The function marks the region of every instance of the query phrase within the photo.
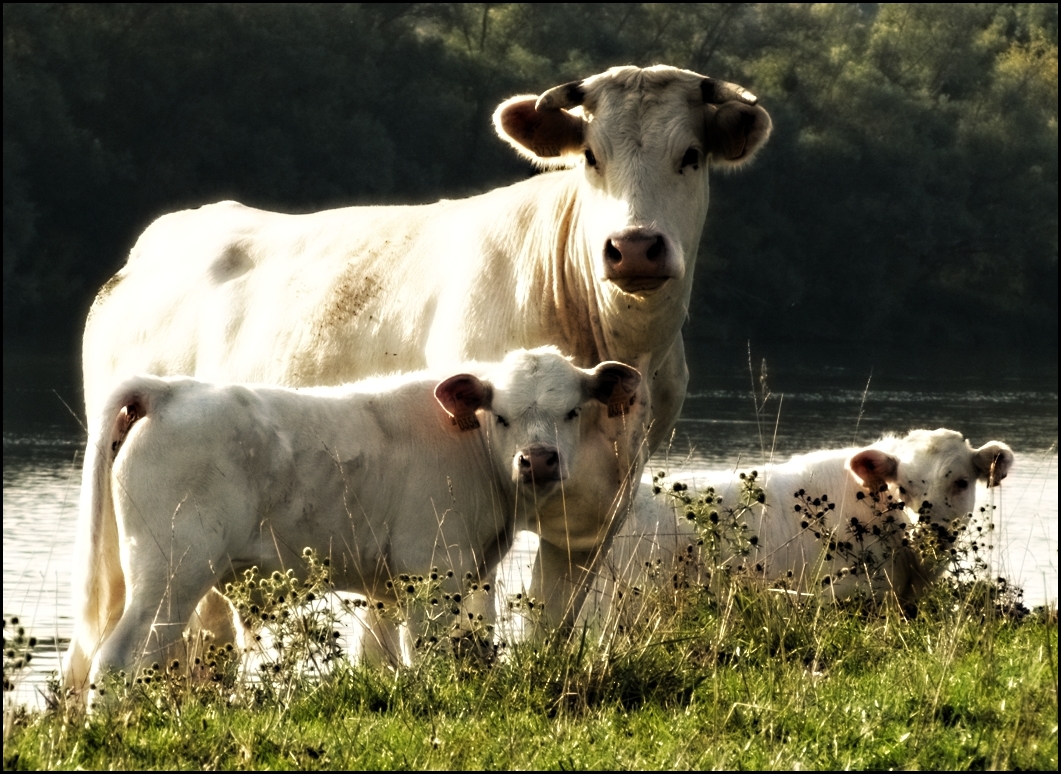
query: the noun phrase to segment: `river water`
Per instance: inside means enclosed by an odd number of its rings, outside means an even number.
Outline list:
[[[994,572],[1023,587],[1028,606],[1058,601],[1058,420],[1057,361],[1030,362],[1013,353],[939,352],[912,358],[907,354],[844,350],[748,352],[746,348],[715,349],[689,345],[691,380],[683,415],[668,446],[653,459],[651,469],[690,479],[719,472],[763,467],[764,463],[815,449],[869,444],[887,432],[904,433],[910,429],[946,427],[960,431],[977,447],[990,440],[1005,441],[1015,450],[1016,464],[1003,485],[992,493],[996,510],[992,557]],[[14,697],[34,704],[71,631],[70,578],[84,444],[83,410],[76,362],[68,358],[4,352],[3,610],[6,621],[13,615],[39,641],[33,664]],[[536,543],[533,536],[523,535],[503,566],[503,584],[511,592],[527,577]],[[977,503],[986,502],[988,491],[980,484]]]

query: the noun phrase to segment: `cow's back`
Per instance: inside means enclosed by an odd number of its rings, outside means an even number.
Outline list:
[[[154,222],[136,242],[126,266],[100,290],[90,313],[82,346],[89,417],[117,380],[130,374],[191,375],[208,380],[301,386],[339,384],[370,376],[478,359],[498,359],[509,349],[555,343],[563,336],[538,315],[520,307],[539,307],[543,277],[534,267],[542,258],[548,238],[538,231],[556,228],[553,201],[564,189],[563,173],[533,179],[469,199],[418,206],[350,207],[303,215],[275,214],[229,201],[167,215]],[[559,341],[562,350],[578,351],[579,343]]]
[[[335,331],[360,314],[378,317],[380,301],[391,280],[401,279],[392,259],[389,275],[374,267],[367,235],[377,235],[382,244],[409,241],[413,218],[403,217],[402,208],[350,208],[306,215],[270,213],[226,202],[162,217],[150,226],[134,246],[127,264],[99,293],[87,321],[83,351],[87,404],[90,412],[116,379],[137,372],[170,375],[182,374],[223,381],[299,385],[340,383],[352,377],[347,373],[328,374],[327,345],[334,345]],[[352,351],[346,361],[356,369],[371,367]],[[422,364],[414,361],[400,364],[406,370]],[[349,232],[363,235],[350,242]]]

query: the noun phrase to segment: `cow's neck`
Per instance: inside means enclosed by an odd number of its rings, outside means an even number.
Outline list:
[[[604,246],[592,244],[581,226],[576,184],[568,190],[561,217],[555,226],[555,248],[549,258],[546,272],[547,292],[567,341],[579,343],[579,351],[570,353],[586,368],[605,360],[617,360],[641,368],[655,367],[670,350],[671,344],[678,337],[687,314],[692,281],[691,262],[684,278],[673,280],[654,294],[641,296],[622,293],[613,284],[597,280],[596,262]]]

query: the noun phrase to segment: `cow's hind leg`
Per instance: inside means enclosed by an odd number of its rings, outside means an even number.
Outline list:
[[[135,582],[123,615],[111,635],[104,643],[93,673],[93,681],[98,687],[100,675],[121,672],[128,678],[135,677],[142,669],[156,664],[163,670],[170,670],[175,662],[180,662],[184,671],[189,667],[190,657],[183,634],[197,604],[213,583],[214,577],[207,571],[192,572],[188,571],[165,577],[140,578]]]
[[[211,675],[209,668],[205,671],[195,665],[199,663],[208,664],[216,659],[211,658],[211,648],[217,652],[233,650],[237,659],[241,659],[248,646],[249,635],[233,603],[216,588],[211,588],[197,605],[191,617],[185,635],[188,651],[187,657],[193,666],[193,676],[207,680]]]

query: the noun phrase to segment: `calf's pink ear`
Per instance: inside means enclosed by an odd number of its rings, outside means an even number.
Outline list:
[[[512,97],[500,105],[494,113],[495,128],[499,135],[522,155],[539,162],[581,152],[583,136],[583,119],[557,107],[536,107],[540,99],[535,95]]]
[[[642,377],[636,368],[614,361],[605,361],[591,371],[587,385],[588,395],[608,406],[608,416],[613,417],[625,413],[628,408],[633,405]]]
[[[883,485],[896,479],[898,468],[898,459],[878,449],[864,449],[851,457],[848,461],[846,466],[861,482],[863,486],[871,491],[877,491]]]
[[[449,378],[438,384],[435,389],[435,396],[440,404],[452,418],[454,423],[461,431],[474,430],[480,426],[475,413],[479,408],[489,408],[492,396],[492,391],[490,386],[471,374],[460,374]]]
[[[1014,462],[1014,455],[1009,446],[998,441],[992,441],[977,449],[974,453],[973,462],[978,474],[978,478],[986,481],[989,487],[998,486],[1007,475]]]

